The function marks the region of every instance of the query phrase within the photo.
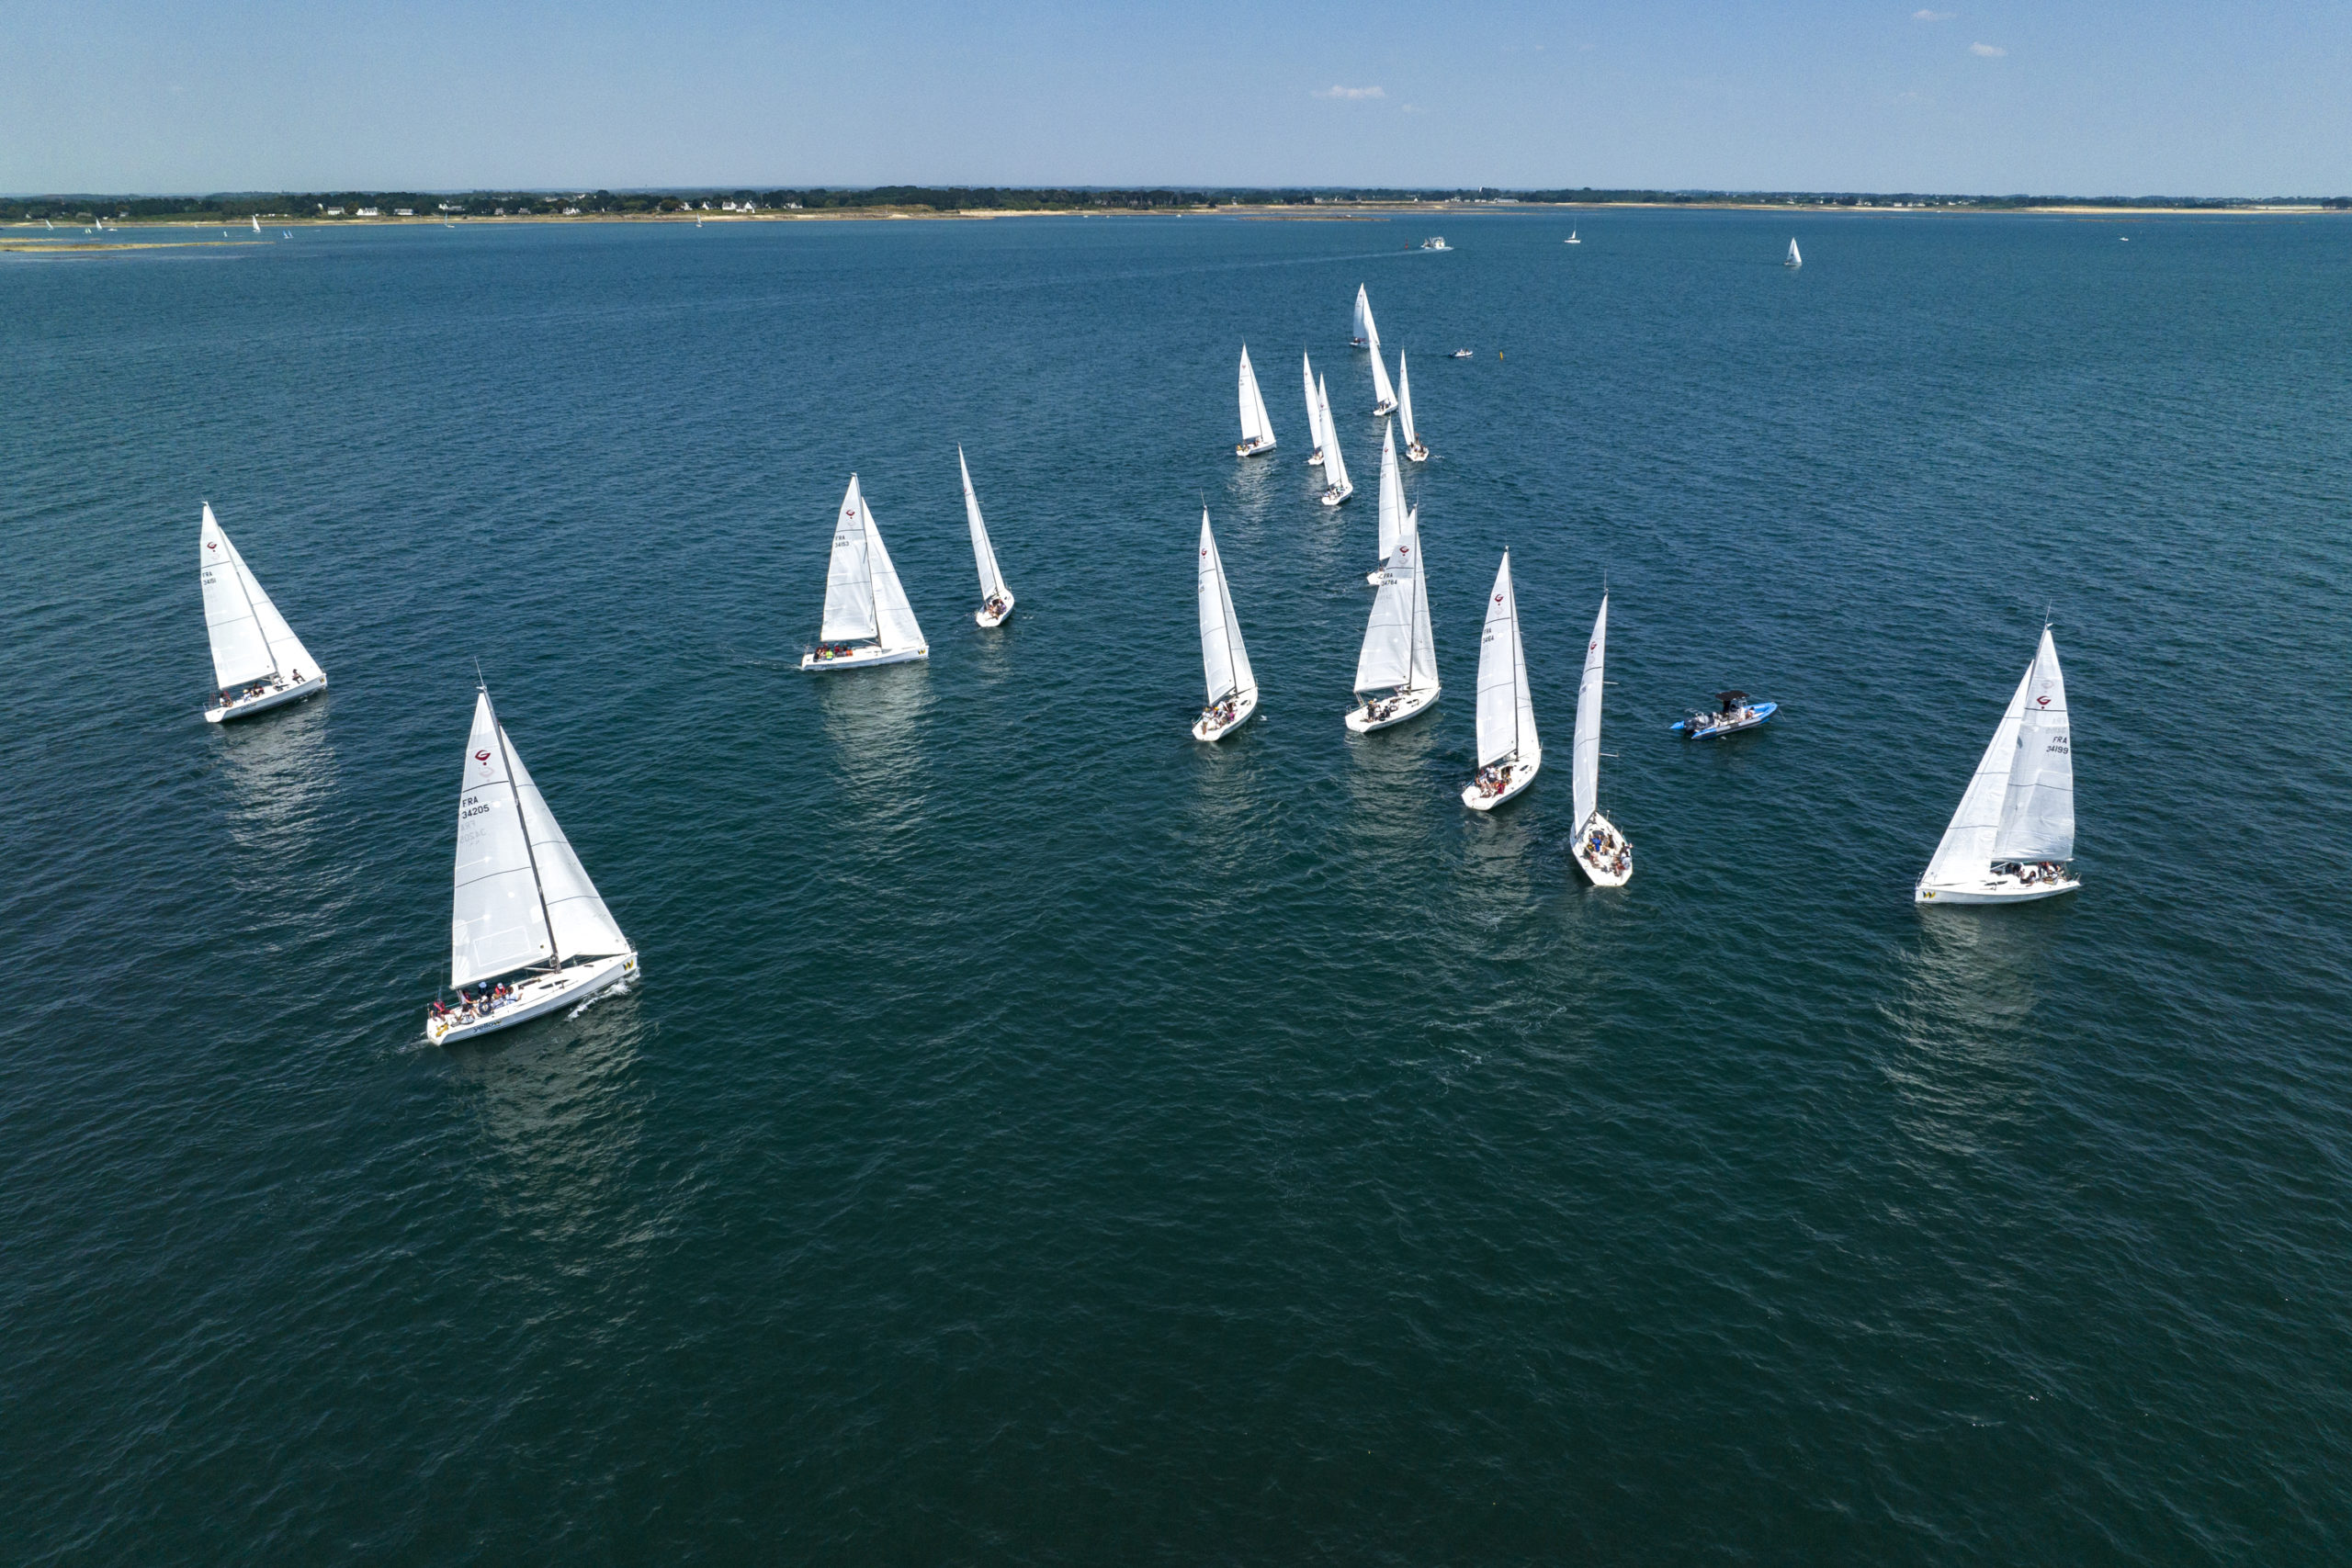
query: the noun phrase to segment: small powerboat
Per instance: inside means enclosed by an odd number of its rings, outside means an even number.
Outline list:
[[[1454,359],[1469,359],[1475,357],[1473,351],[1467,348],[1458,348],[1448,356]]]
[[[1440,252],[1448,251],[1453,249],[1442,236],[1431,236],[1424,241],[1419,248],[1424,251]]]
[[[1697,711],[1669,727],[1691,739],[1713,739],[1765,724],[1778,712],[1777,702],[1753,702],[1746,692],[1727,691],[1717,694],[1717,709]]]

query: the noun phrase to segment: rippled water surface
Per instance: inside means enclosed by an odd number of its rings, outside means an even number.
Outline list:
[[[7,626],[0,915],[16,996],[0,1016],[0,1491],[22,1561],[1653,1562],[2340,1562],[2352,1552],[2352,1157],[2342,712],[2352,660],[2352,229],[2344,221],[1591,214],[1445,219],[1453,254],[1416,254],[1413,225],[1157,220],[309,231],[269,243],[0,264]],[[478,657],[527,762],[644,960],[636,991],[460,1051],[424,1046],[422,1009],[446,974],[455,796]],[[2084,891],[2057,904],[1922,917],[1908,893],[2049,615],[2073,702]],[[1436,458],[1415,473],[1446,694],[1432,718],[1365,739],[1340,728],[1369,594],[1378,428],[1347,307],[1366,282]],[[327,697],[224,732],[198,716],[209,677],[194,555],[206,497],[334,681]],[[858,470],[933,649],[929,665],[808,679],[832,513]],[[1464,811],[1481,597],[1509,544],[1552,770],[1491,820]],[[1603,803],[1639,847],[1632,886],[1598,894],[1569,872],[1567,745],[1581,647],[1605,581],[1613,599]],[[1264,692],[1261,718],[1223,748],[1199,747],[1192,537],[1206,501]],[[1329,375],[1360,498],[1336,515],[1312,503],[1299,350]],[[954,459],[963,443],[1021,609],[981,632]],[[1725,683],[1785,705],[1764,732],[1691,747],[1664,727]],[[1237,464],[1232,362],[1250,342],[1283,446]]]

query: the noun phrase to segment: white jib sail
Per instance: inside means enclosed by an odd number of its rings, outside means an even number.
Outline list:
[[[1999,821],[1989,859],[1993,861],[2065,862],[2073,859],[2075,826],[2070,736],[2063,677],[2051,632],[2045,627],[2034,662],[2028,674]]]
[[[1324,448],[1324,467],[1328,484],[1344,492],[1351,489],[1351,482],[1347,472],[1331,414],[1328,396],[1328,383],[1318,379],[1317,392]]]
[[[861,640],[877,636],[874,585],[868,560],[869,521],[857,478],[854,472],[840,508],[830,559],[820,638],[828,643]]]
[[[559,962],[582,957],[610,956],[629,951],[629,945],[552,815],[502,724],[499,730],[521,806],[522,818],[547,918],[552,922],[555,952]]]
[[[1241,432],[1244,444],[1255,444],[1271,438],[1272,434],[1261,391],[1245,344],[1241,352],[1238,378],[1238,399]]]
[[[1353,688],[1358,693],[1417,686],[1417,635],[1426,631],[1426,598],[1419,578],[1419,548],[1408,525],[1400,525],[1399,535],[1385,558],[1384,579],[1370,612]]]
[[[962,448],[959,444],[958,453],[964,496],[978,571],[981,599],[984,604],[1007,591],[988,535]]]
[[[1312,369],[1310,357],[1303,351],[1302,361],[1305,388],[1305,400],[1311,438],[1319,453],[1323,441],[1323,427],[1317,391],[1317,378]]]
[[[1802,265],[1802,259],[1796,240],[1792,237],[1790,243],[1784,265],[1793,267]]]
[[[508,750],[486,691],[479,694],[463,767],[458,821],[452,934],[451,984],[459,987],[552,960],[553,950],[517,789],[507,763]]]
[[[1378,505],[1378,550],[1382,562],[1389,560],[1402,536],[1406,509],[1393,429],[1384,433]]]
[[[1198,611],[1208,701],[1213,704],[1227,696],[1253,689],[1255,683],[1233,608],[1229,588],[1204,508],[1200,534],[1198,569]]]
[[[1403,543],[1409,549],[1414,589],[1413,625],[1409,647],[1408,685],[1417,690],[1432,688],[1439,685],[1429,604],[1429,592],[1426,563],[1422,557],[1422,544],[1418,532],[1418,508],[1408,513]]]
[[[922,647],[923,638],[869,505],[865,507],[866,556],[872,581],[872,598],[877,626],[876,638],[882,649],[895,651]]]
[[[1479,765],[1483,767],[1516,756],[1532,759],[1540,753],[1527,683],[1509,555],[1505,550],[1490,597],[1482,635],[1477,685],[1477,720]]]
[[[1609,599],[1605,593],[1589,640],[1579,687],[1573,745],[1573,813],[1577,828],[1580,830],[1598,808],[1598,781],[1604,689],[1604,665]]]
[[[2033,682],[2034,668],[2030,666],[1985,750],[1921,880],[1927,886],[1963,885],[1982,880],[1994,859],[1993,847],[1999,827],[2023,711]]]
[[[1419,445],[1414,421],[1409,394],[1409,383],[1405,354],[1400,353],[1397,389],[1398,412],[1408,447]]]
[[[1360,285],[1353,310],[1352,327],[1352,339],[1372,348],[1377,354],[1378,339],[1365,286]]]
[[[1397,401],[1396,392],[1385,371],[1380,349],[1375,342],[1371,350],[1372,363],[1375,385],[1376,407],[1384,409],[1393,407]]]
[[[277,666],[232,547],[207,503],[203,507],[200,537],[200,578],[208,633],[218,688],[223,691],[272,676]]]

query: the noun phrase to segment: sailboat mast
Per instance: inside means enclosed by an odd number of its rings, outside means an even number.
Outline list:
[[[526,856],[548,935],[550,970],[560,969],[561,961],[551,915],[545,897],[544,884],[537,864],[536,852],[529,839],[529,823],[520,798],[513,756],[501,721],[497,719],[494,705],[488,697],[485,684],[481,688],[485,703],[490,705],[493,729],[498,738],[503,761],[525,844]]]

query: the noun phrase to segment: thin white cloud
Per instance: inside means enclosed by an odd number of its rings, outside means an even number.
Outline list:
[[[1423,107],[1408,103],[1401,106],[1401,112],[1408,114],[1421,114],[1427,112]]]
[[[1378,85],[1353,87],[1335,85],[1329,88],[1317,90],[1314,96],[1326,98],[1346,100],[1380,99],[1385,96],[1384,88]]]
[[[1955,13],[1940,12],[1924,8],[1913,12],[1911,19],[1917,23],[1927,24],[1942,22],[1953,19]]]
[[[1989,59],[2005,57],[2007,51],[2005,48],[1981,42],[1974,42],[1970,45],[1970,51],[1978,57]]]

